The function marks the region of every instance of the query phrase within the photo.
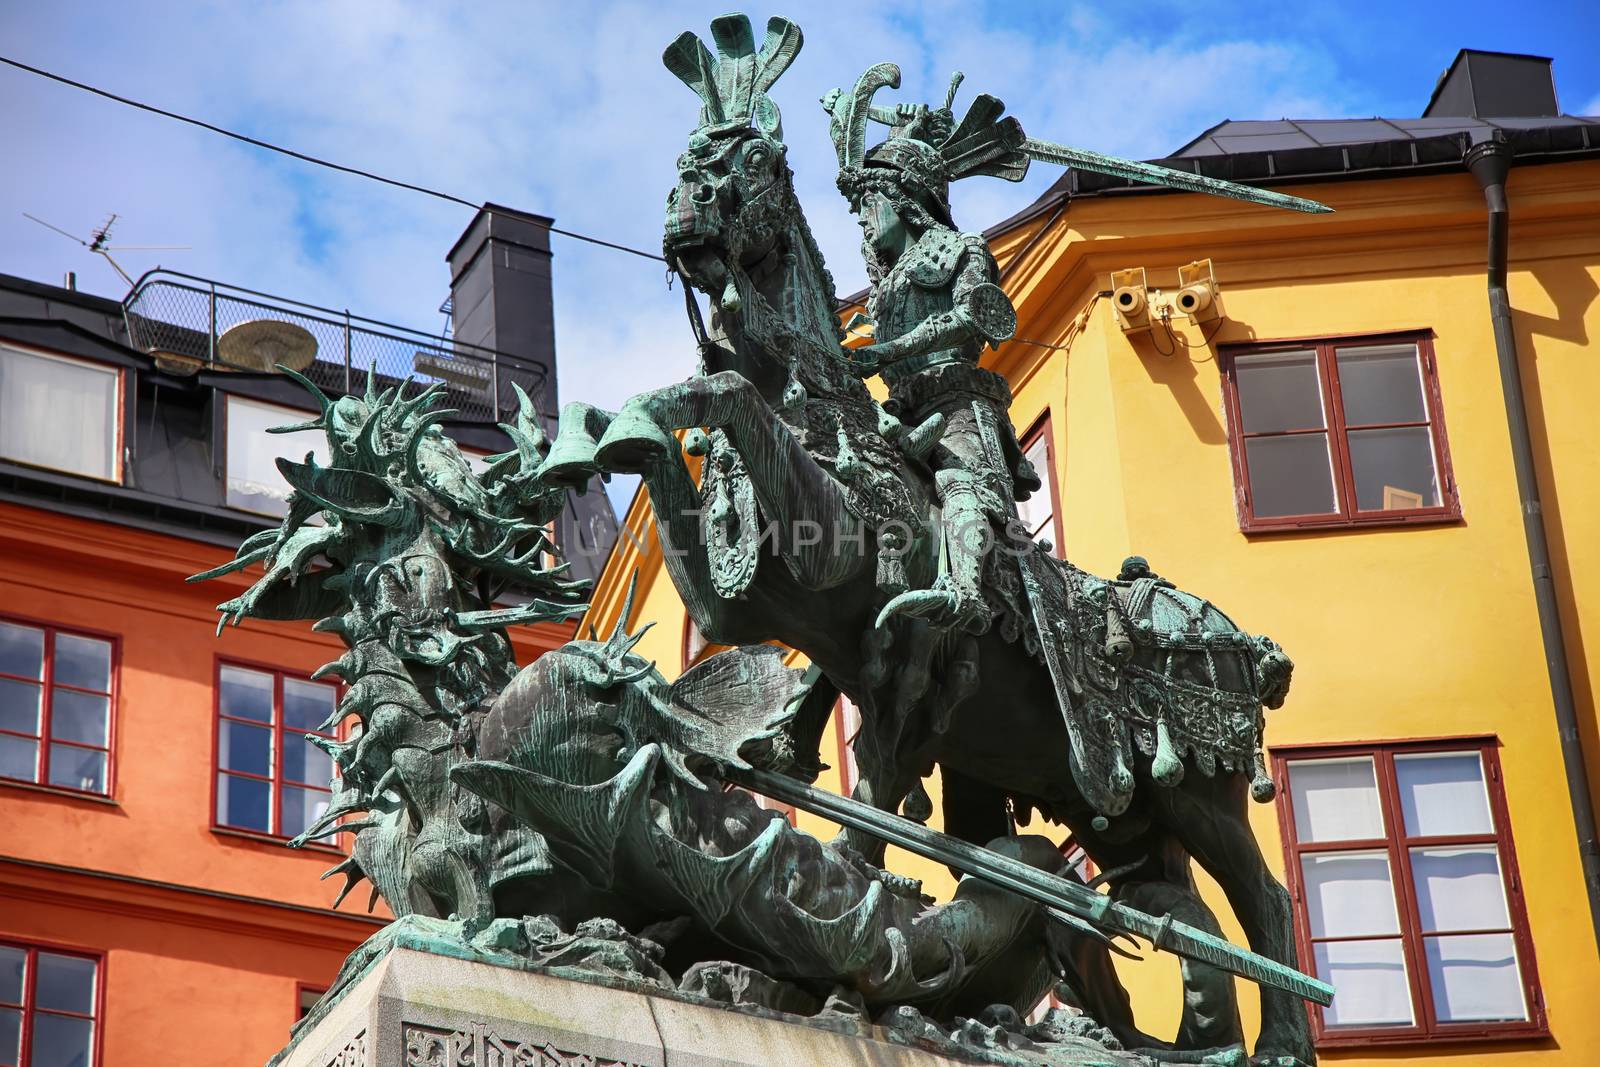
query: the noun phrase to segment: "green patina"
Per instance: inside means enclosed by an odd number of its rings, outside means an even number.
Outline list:
[[[848,207],[862,217],[875,344],[844,349],[832,283],[795,194],[773,87],[801,51],[799,27],[775,17],[759,45],[747,18],[728,14],[711,23],[715,53],[690,32],[671,43],[663,61],[701,102],[668,202],[664,252],[681,279],[700,368],[688,381],[638,394],[616,412],[569,403],[550,442],[526,400],[507,432],[516,447],[477,475],[439,429],[438,392],[370,381],[364,397],[318,398],[320,417],[293,429],[326,433],[329,464],[279,462],[294,492],[281,528],[249,539],[219,575],[260,563],[264,575],[219,609],[224,618],[311,619],[349,646],[324,672],[349,685],[329,725],[354,718],[348,740],[321,740],[337,767],[331,810],[296,842],[349,833],[345,891],[366,879],[402,920],[352,955],[329,1002],[394,945],[818,1018],[874,1018],[907,1039],[1009,1063],[1240,1062],[1243,1044],[1231,974],[1264,983],[1257,1063],[1314,1063],[1301,995],[1325,1002],[1329,988],[1295,971],[1287,896],[1266,868],[1244,810],[1273,792],[1260,761],[1265,710],[1285,699],[1292,665],[1279,647],[1130,558],[1115,579],[1093,577],[1027,540],[1016,506],[1041,484],[1017,447],[1006,381],[978,366],[983,352],[1011,338],[1016,317],[986,242],[951,218],[949,183],[977,175],[1019,181],[1033,158],[1305,211],[1319,205],[1029,139],[997,99],[982,94],[957,118],[958,74],[941,106],[873,102],[900,74],[887,63],[825,97]],[[568,492],[601,471],[638,471],[650,493],[669,575],[703,634],[731,647],[670,682],[633,652],[628,603],[612,635],[571,642],[519,669],[505,627],[577,615],[585,589],[556,568],[544,531]],[[1184,955],[1185,1011],[1176,1043],[1141,1033],[1110,963],[1127,933]],[[841,693],[862,710],[854,800],[814,791],[823,726]],[[967,872],[953,901],[936,905],[880,865],[889,840]],[[1016,833],[1034,811],[1066,825],[1105,873],[1108,895],[1076,882],[1049,839]],[[1192,856],[1224,885],[1254,952],[1229,946],[1191,879]],[[850,828],[831,844],[799,832],[733,782],[835,817]],[[930,807],[920,779],[941,767],[948,838],[917,825]],[[1080,1009],[1026,1025],[1020,1016],[1056,981]],[[815,666],[795,672],[768,641],[802,650]],[[876,374],[889,386],[881,406],[862,382]],[[683,451],[705,458],[692,478]],[[872,122],[889,135],[869,149]]]

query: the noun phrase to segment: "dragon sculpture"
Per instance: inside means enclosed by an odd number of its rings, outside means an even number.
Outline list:
[[[365,395],[330,399],[304,378],[320,414],[285,431],[322,431],[330,461],[278,462],[292,493],[281,526],[246,539],[234,560],[192,581],[261,566],[260,578],[218,608],[223,619],[309,619],[348,649],[316,674],[343,679],[345,695],[318,738],[336,768],[330,808],[292,844],[339,836],[350,843],[339,899],[365,880],[399,918],[350,957],[326,1004],[388,946],[417,937],[439,950],[720,1001],[881,1024],[906,1038],[1016,1064],[1243,1062],[1231,973],[1263,982],[1263,1026],[1253,1063],[1313,1064],[1303,997],[1326,1003],[1332,988],[1295,970],[1287,901],[1250,832],[1245,800],[1272,795],[1260,761],[1264,711],[1285,699],[1291,666],[1283,651],[1131,557],[1114,580],[1092,576],[1025,541],[955,574],[948,517],[963,508],[1002,533],[1031,480],[1006,417],[1009,390],[977,367],[970,326],[990,345],[1009,337],[1008,305],[981,237],[957,233],[936,198],[906,269],[878,261],[873,309],[909,308],[861,359],[842,349],[831,281],[795,196],[771,88],[801,50],[799,27],[774,18],[759,49],[744,15],[715,20],[716,57],[691,33],[678,37],[663,59],[702,102],[669,202],[666,257],[682,279],[702,366],[689,381],[635,396],[616,413],[569,403],[552,443],[524,393],[505,431],[514,447],[477,472],[441,430],[441,390],[367,377]],[[670,682],[632,651],[628,605],[607,639],[575,640],[519,670],[506,627],[579,615],[586,587],[565,577],[546,532],[569,488],[611,469],[644,474],[672,579],[702,633],[732,647]],[[966,116],[871,104],[899,72],[884,64],[832,100],[853,211],[902,186],[872,164],[915,162],[937,181],[947,147],[969,172],[1011,176],[1046,151],[986,96]],[[1184,955],[1185,1012],[1176,1043],[1141,1033],[1111,964],[1115,935],[1132,932]],[[815,796],[821,726],[841,692],[857,700],[867,724],[856,744],[864,776],[853,800]],[[967,871],[953,900],[938,905],[880,866],[888,840]],[[1107,875],[1109,895],[1076,881],[1049,840],[1015,833],[1030,809],[1066,824]],[[895,360],[966,389],[954,405],[912,391],[878,403],[860,379]],[[850,832],[824,844],[758,804],[739,784],[834,815]],[[1229,946],[1191,879],[1191,856],[1220,881],[1256,953]],[[947,838],[917,825],[919,782],[937,764],[944,771]],[[868,117],[944,147],[864,150]],[[951,461],[958,439],[991,457],[1004,476],[975,487],[983,466]],[[1022,1018],[1057,981],[1069,1004],[1030,1024]],[[814,667],[792,670],[771,640],[805,652]],[[926,359],[928,346],[958,353],[973,372]],[[690,287],[712,298],[709,325]],[[705,457],[696,479],[682,452]]]

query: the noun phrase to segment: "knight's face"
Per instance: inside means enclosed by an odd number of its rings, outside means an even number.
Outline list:
[[[907,231],[903,220],[884,194],[877,192],[869,192],[863,197],[859,210],[859,223],[863,229],[866,241],[880,253],[895,254],[904,247]]]

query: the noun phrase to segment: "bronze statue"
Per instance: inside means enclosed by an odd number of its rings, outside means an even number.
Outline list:
[[[279,462],[294,491],[281,529],[248,540],[221,574],[260,561],[267,571],[244,595],[220,606],[224,618],[311,618],[350,647],[327,669],[350,685],[336,716],[360,720],[349,740],[324,743],[337,765],[334,807],[303,838],[354,833],[345,890],[366,878],[402,919],[351,957],[332,998],[397,936],[432,938],[442,951],[489,953],[697,996],[748,998],[786,1011],[848,1013],[1007,1063],[1238,1061],[1242,1044],[1231,974],[1263,983],[1258,1063],[1314,1063],[1302,997],[1326,1003],[1331,988],[1296,971],[1287,895],[1271,875],[1248,826],[1245,795],[1272,796],[1260,758],[1264,709],[1282,704],[1292,665],[1279,648],[1130,558],[1115,580],[1092,577],[1015,535],[1015,503],[1040,484],[1016,448],[1006,382],[977,365],[982,349],[1008,340],[1016,322],[986,243],[950,218],[947,183],[973,173],[1019,178],[1031,157],[1151,174],[1151,167],[1027,139],[997,100],[981,95],[957,122],[952,90],[943,107],[873,105],[874,93],[899,81],[891,64],[871,68],[850,94],[830,93],[842,190],[864,219],[877,343],[856,354],[843,348],[831,280],[796,199],[771,88],[801,50],[799,27],[775,17],[759,47],[745,16],[714,20],[715,55],[687,32],[663,56],[702,104],[668,203],[665,255],[681,279],[702,367],[689,381],[639,394],[614,413],[569,403],[550,442],[527,403],[507,431],[516,447],[477,477],[438,427],[437,392],[369,378],[365,397],[319,398],[321,416],[297,428],[327,434],[331,464]],[[539,532],[565,491],[600,470],[642,472],[665,546],[665,567],[706,637],[733,646],[669,684],[633,652],[624,617],[608,640],[576,641],[518,671],[505,626],[576,614],[583,589],[541,563],[550,547]],[[1183,955],[1187,1006],[1175,1045],[1142,1034],[1109,962],[1115,936],[1133,934]],[[821,731],[840,692],[861,706],[860,781],[853,801],[814,791]],[[917,885],[880,869],[888,839],[968,872],[954,901],[929,908]],[[1074,880],[1046,839],[1015,835],[1032,810],[1066,826],[1106,873],[1109,896]],[[851,828],[831,845],[801,834],[726,784],[741,784],[827,814]],[[1255,952],[1228,946],[1189,877],[1193,858],[1222,884]],[[941,766],[948,838],[914,822],[922,777]],[[1076,1009],[1021,1021],[1056,976]],[[770,640],[802,650],[814,666],[803,675],[784,667]],[[868,119],[889,124],[889,140],[867,152]],[[891,399],[879,406],[861,380],[878,372]],[[494,606],[507,586],[531,596],[521,607]],[[683,448],[705,457],[697,484]],[[709,323],[692,290],[711,297]]]

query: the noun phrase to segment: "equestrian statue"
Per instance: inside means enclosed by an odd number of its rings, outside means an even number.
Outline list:
[[[900,75],[885,63],[824,98],[839,164],[838,188],[862,224],[873,344],[846,348],[832,280],[796,197],[773,87],[802,49],[799,27],[774,17],[760,46],[743,14],[712,21],[714,52],[689,32],[666,48],[664,65],[696,94],[700,108],[668,200],[664,254],[682,287],[700,367],[688,380],[635,395],[614,412],[569,402],[551,441],[526,399],[506,431],[515,447],[478,474],[440,431],[439,391],[369,375],[364,397],[317,398],[322,414],[299,427],[327,435],[330,463],[278,463],[294,491],[281,528],[250,539],[212,577],[261,563],[261,577],[220,608],[224,618],[314,619],[349,647],[326,671],[349,686],[328,728],[353,717],[361,727],[323,745],[337,767],[332,806],[297,842],[349,835],[345,891],[366,879],[400,918],[349,959],[331,999],[397,937],[420,937],[553,970],[806,1015],[857,1018],[932,1046],[1016,1064],[1245,1062],[1233,976],[1261,984],[1262,1024],[1250,1063],[1314,1064],[1305,1000],[1327,1004],[1332,987],[1297,971],[1289,898],[1263,860],[1245,809],[1274,795],[1262,761],[1264,712],[1286,699],[1292,664],[1282,650],[1130,556],[1114,579],[1087,574],[1027,537],[1016,508],[1042,485],[1017,445],[1007,381],[981,365],[983,353],[1012,339],[1017,320],[984,237],[956,228],[948,186],[975,174],[1020,181],[1033,158],[1308,211],[1320,204],[1028,138],[998,100],[982,94],[957,117],[958,74],[941,106],[874,102]],[[519,670],[505,627],[578,614],[585,590],[552,567],[543,529],[567,492],[601,472],[641,474],[671,579],[702,634],[729,647],[670,683],[632,651],[629,602],[611,635],[574,641]],[[1181,956],[1185,1011],[1173,1042],[1141,1032],[1111,962],[1131,937]],[[821,733],[840,694],[861,708],[854,797],[817,790]],[[887,842],[912,849],[963,874],[953,901],[935,903],[882,866]],[[1105,874],[1085,885],[1047,837],[1018,833],[1034,813],[1065,827]],[[1195,861],[1220,884],[1252,950],[1230,946],[1191,878]],[[754,802],[753,790],[845,825],[840,839],[820,843]],[[941,769],[945,832],[927,829],[922,779]],[[1068,1006],[1025,1020],[1052,987]],[[773,642],[804,653],[809,669],[790,669]],[[865,383],[875,375],[888,391],[880,404]]]

